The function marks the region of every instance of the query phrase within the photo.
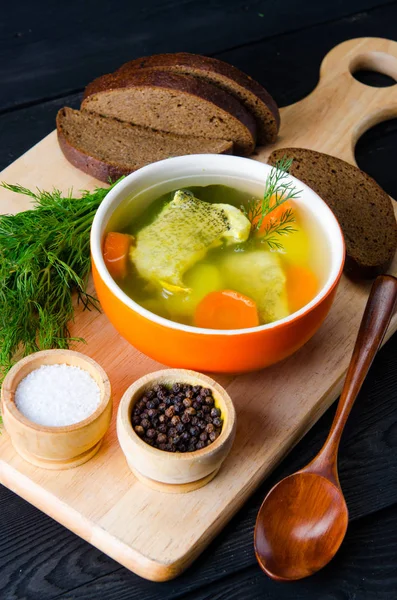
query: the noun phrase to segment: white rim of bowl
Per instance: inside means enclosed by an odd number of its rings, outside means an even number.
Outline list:
[[[201,155],[189,155],[165,159],[143,167],[127,176],[110,191],[96,212],[92,225],[90,240],[92,257],[99,274],[105,284],[119,300],[143,317],[162,326],[199,335],[218,335],[222,336],[245,335],[276,328],[301,318],[320,302],[334,287],[343,268],[345,257],[345,243],[339,223],[328,205],[308,186],[290,174],[290,178],[302,193],[295,202],[304,204],[318,222],[318,213],[324,213],[323,220],[327,220],[328,241],[333,243],[330,249],[331,267],[327,279],[318,293],[311,301],[299,310],[280,320],[250,328],[225,330],[202,328],[178,323],[155,314],[144,308],[132,299],[121,289],[108,272],[102,254],[102,235],[113,212],[132,193],[127,190],[133,181],[154,177],[159,170],[164,172],[164,177],[153,184],[146,187],[147,190],[164,182],[175,180],[177,186],[178,180],[190,177],[189,172],[193,171],[192,163],[197,174],[208,171],[210,175],[214,174],[218,166],[224,169],[228,163],[235,163],[235,169],[228,168],[229,174],[225,176],[246,181],[250,180],[263,184],[272,167],[267,164],[247,158],[227,155],[205,154]],[[186,173],[167,178],[166,174],[167,168],[172,168],[175,164],[185,168]],[[242,173],[248,171],[253,173],[242,176],[235,176],[236,171]],[[326,231],[324,223],[321,230]],[[308,197],[313,204],[307,202]]]

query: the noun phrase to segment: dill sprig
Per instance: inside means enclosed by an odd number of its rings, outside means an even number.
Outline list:
[[[290,208],[284,211],[280,217],[279,220],[271,221],[266,226],[261,235],[261,242],[269,245],[270,249],[279,250],[283,250],[283,246],[276,236],[283,236],[288,235],[297,231],[295,228],[291,227],[290,223],[294,223],[295,219],[292,209]]]
[[[90,251],[89,244],[90,230],[95,213],[110,188],[98,188],[93,191],[83,191],[80,198],[73,197],[72,192],[64,196],[56,188],[51,192],[39,190],[35,192],[21,186],[2,183],[1,186],[8,190],[29,196],[34,199],[34,207],[30,210],[13,215],[0,215],[0,380],[3,378],[16,359],[41,349],[58,348],[67,348],[72,341],[84,341],[70,336],[68,324],[73,318],[74,311],[72,295],[75,291],[84,308],[98,307],[98,301],[87,292],[86,288],[90,267]]]
[[[293,160],[283,156],[272,168],[265,182],[265,189],[263,199],[259,200],[254,198],[248,202],[247,206],[242,209],[251,223],[251,232],[260,231],[266,217],[286,202],[298,198],[301,192],[295,188],[294,184],[289,178],[289,171],[292,164]],[[295,219],[292,209],[288,208],[278,218],[270,219],[268,223],[261,233],[261,241],[268,244],[271,249],[282,250],[283,246],[277,238],[277,236],[284,236],[292,233],[298,231],[290,225]]]

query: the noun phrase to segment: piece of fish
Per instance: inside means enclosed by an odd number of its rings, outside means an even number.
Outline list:
[[[171,201],[162,210],[150,225],[146,226],[137,234],[135,245],[130,252],[130,257],[140,275],[147,280],[173,292],[186,289],[183,282],[183,276],[186,271],[205,256],[209,249],[224,243],[229,244],[243,242],[247,240],[250,233],[251,224],[242,212],[234,206],[226,204],[213,204],[199,200],[189,191],[178,190]]]

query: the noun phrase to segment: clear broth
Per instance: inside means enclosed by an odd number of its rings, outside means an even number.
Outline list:
[[[194,326],[194,312],[199,302],[210,292],[231,289],[247,295],[246,288],[242,289],[237,276],[236,281],[224,280],[222,267],[227,256],[232,260],[236,253],[246,254],[255,251],[276,253],[280,264],[286,276],[288,288],[288,275],[293,267],[309,270],[316,277],[317,285],[310,299],[305,301],[303,306],[316,295],[324,282],[324,275],[328,270],[325,262],[327,254],[324,240],[320,238],[312,219],[294,203],[293,207],[295,219],[293,226],[297,231],[279,239],[284,246],[284,250],[272,250],[258,238],[251,235],[247,242],[234,245],[223,245],[209,250],[205,258],[199,261],[184,274],[184,282],[191,290],[190,294],[172,293],[168,290],[158,288],[141,277],[130,260],[128,275],[117,283],[129,297],[148,310],[158,315],[176,322]],[[230,204],[240,208],[253,198],[252,194],[223,185],[210,185],[206,186],[190,186],[183,189],[191,191],[198,199],[211,203],[219,203]],[[135,236],[141,229],[153,222],[166,204],[171,201],[176,190],[161,196],[155,200],[137,217],[130,222],[126,227],[118,228],[119,231]],[[299,310],[296,301],[293,310],[288,299],[288,314]],[[123,223],[128,222],[128,215],[123,215]]]

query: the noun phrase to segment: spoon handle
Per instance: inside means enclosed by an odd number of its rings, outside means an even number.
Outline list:
[[[375,356],[381,344],[391,319],[397,296],[397,278],[388,275],[378,276],[372,286],[361,323],[357,338],[341,395],[329,435],[322,449],[304,471],[320,473],[332,479],[339,486],[337,470],[337,455],[340,439],[349,414]]]

